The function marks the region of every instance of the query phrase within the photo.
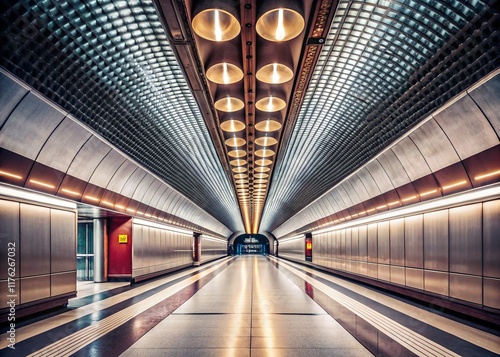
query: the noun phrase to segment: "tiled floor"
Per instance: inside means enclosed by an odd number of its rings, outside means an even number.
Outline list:
[[[128,349],[122,356],[215,356],[219,357],[230,356],[360,356],[371,356],[368,351],[318,305],[284,275],[276,269],[263,256],[243,256],[217,276],[190,299]]]

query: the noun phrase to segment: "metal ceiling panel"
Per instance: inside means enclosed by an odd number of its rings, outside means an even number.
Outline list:
[[[357,204],[362,201],[361,200],[358,195],[351,182],[349,178],[348,180],[346,180],[341,184],[344,188],[348,194],[353,205]]]
[[[431,171],[427,163],[422,155],[414,143],[410,138],[406,137],[397,144],[391,148],[405,169],[405,170],[412,181],[431,173]]]
[[[361,180],[362,184],[366,191],[369,197],[370,198],[378,195],[382,193],[379,187],[369,171],[365,168],[364,168],[358,172],[357,175],[360,180]]]
[[[341,209],[344,209],[353,205],[349,195],[345,189],[342,185],[338,185],[334,190],[336,194],[334,196],[339,202]]]
[[[134,163],[127,159],[118,169],[108,184],[107,189],[120,194],[124,187],[127,182],[138,168],[138,166]]]
[[[40,98],[32,93],[28,93],[19,103],[4,124],[0,132],[0,146],[30,159],[35,160],[46,141],[53,131],[65,116],[65,114],[53,108]]]
[[[84,181],[89,181],[96,168],[103,159],[112,149],[98,138],[92,135],[75,157],[67,172],[70,175],[78,178]]]
[[[377,157],[377,159],[389,178],[395,188],[396,187],[401,186],[410,182],[408,175],[404,169],[400,162],[392,150],[388,150],[381,155]]]
[[[446,135],[438,124],[434,119],[430,119],[414,132],[410,134],[410,137],[419,149],[432,171],[436,171],[459,161],[461,160]]]
[[[0,69],[0,129],[3,124],[17,105],[28,92],[28,90],[15,81],[9,77]]]
[[[122,189],[120,192],[123,195],[132,198],[134,194],[135,191],[140,183],[148,174],[145,170],[139,167],[132,174],[128,180],[127,180]]]
[[[498,137],[490,124],[479,108],[469,96],[465,95],[447,108],[434,115],[434,117],[445,133],[448,138],[451,142],[459,156],[462,160],[496,145],[499,143]]]
[[[122,164],[125,162],[126,158],[115,150],[111,150],[103,159],[96,168],[94,172],[90,178],[89,183],[93,184],[100,187],[107,187],[112,178],[116,173]]]
[[[370,198],[370,196],[367,190],[360,177],[360,175],[362,176],[368,174],[369,176],[369,172],[368,171],[367,173],[366,168],[361,170],[357,173],[350,177],[349,180],[353,186],[357,193],[359,197],[361,202],[366,200]]]
[[[142,202],[144,196],[150,186],[155,180],[154,176],[147,174],[139,183],[139,184],[135,186],[135,189],[133,193],[131,198],[140,202]]]
[[[153,197],[150,202],[150,205],[159,209],[158,205],[159,201],[162,197],[165,192],[169,189],[167,185],[163,184],[162,185],[159,189],[158,189]]]
[[[162,210],[170,196],[174,195],[175,193],[175,192],[172,188],[168,187],[167,188],[163,193],[161,197],[159,198],[158,202],[155,207],[161,210]]]
[[[387,173],[382,166],[378,160],[374,160],[368,164],[366,168],[369,172],[379,188],[380,188],[381,192],[386,192],[392,190],[394,186]]]
[[[500,74],[496,70],[496,75],[480,86],[469,92],[469,94],[477,105],[478,105],[493,127],[499,137],[500,135],[500,102],[498,99],[500,95]]]
[[[155,179],[151,184],[144,195],[143,199],[142,197],[142,202],[148,205],[151,205],[151,201],[154,196],[156,193],[160,188],[162,184],[159,180]]]
[[[63,172],[66,172],[78,152],[89,138],[92,134],[85,130],[83,130],[81,126],[68,117],[66,117],[57,127],[47,140],[37,158],[37,161],[43,164],[51,167]]]

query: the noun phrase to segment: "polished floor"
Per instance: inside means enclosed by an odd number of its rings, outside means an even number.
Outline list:
[[[251,256],[229,257],[198,267],[189,268],[152,281],[134,285],[80,283],[77,298],[71,300],[68,308],[26,321],[16,326],[16,350],[6,349],[6,334],[0,336],[0,356],[185,356],[189,357],[204,356],[277,356],[368,356],[372,355],[401,356],[496,356],[500,354],[499,331],[490,326],[484,326],[436,311],[329,274],[285,260],[255,255]]]

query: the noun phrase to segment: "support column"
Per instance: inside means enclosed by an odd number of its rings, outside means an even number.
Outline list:
[[[193,265],[198,266],[201,264],[201,234],[197,233],[193,233]]]
[[[107,266],[108,247],[107,240],[107,223],[106,219],[94,219],[93,224],[94,248],[94,282],[107,282],[108,275]]]

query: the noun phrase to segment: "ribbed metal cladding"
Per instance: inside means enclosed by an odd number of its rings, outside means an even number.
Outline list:
[[[488,73],[500,66],[500,52],[499,15],[494,1],[417,1],[413,0],[391,1],[378,0],[362,1],[341,0],[312,77],[292,133],[277,162],[263,216],[261,230],[272,231],[375,155],[418,121]]]
[[[241,217],[233,190],[217,156],[205,124],[167,39],[152,2],[135,0],[125,1],[3,1],[0,16],[1,65],[90,127],[118,148],[156,174],[233,231],[243,230]]]

